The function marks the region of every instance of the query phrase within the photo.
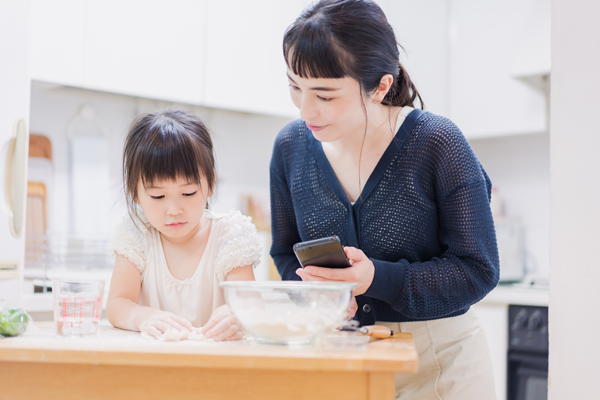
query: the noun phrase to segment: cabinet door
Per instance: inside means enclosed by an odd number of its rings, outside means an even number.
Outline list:
[[[508,339],[508,304],[491,303],[484,300],[472,307],[477,314],[484,328],[490,349],[494,371],[497,399],[500,400],[506,399],[506,385],[507,363]]]
[[[112,0],[86,0],[85,23],[84,86],[91,89],[200,105],[202,99],[204,36],[205,0],[130,0],[126,1]]]
[[[291,101],[282,49],[283,36],[286,29],[299,15],[309,1],[301,0],[272,1],[266,0],[249,1],[245,0],[222,1],[218,0],[208,0],[206,68],[206,105],[211,107],[282,116],[299,117],[299,113]]]
[[[27,158],[30,81],[28,66],[28,39],[29,1],[18,1],[0,0],[0,146],[0,268],[12,268],[16,265],[22,266],[24,258],[25,214],[26,162]],[[0,283],[0,296],[18,303],[18,280],[12,279]],[[16,120],[24,119],[22,131],[24,135],[15,150],[16,154],[11,151],[11,145]],[[7,161],[8,153],[17,159],[23,167],[18,177]],[[19,235],[15,236],[11,227],[11,220],[21,220],[22,228]],[[14,275],[1,270],[0,281],[8,276],[14,277]],[[15,190],[20,190],[20,196],[11,196]],[[21,198],[20,204],[13,203],[17,197]],[[9,216],[11,212],[15,213],[14,219]],[[7,181],[10,185],[7,189]]]
[[[31,79],[80,87],[83,86],[84,68],[84,32],[85,2],[80,0],[33,0],[31,3],[30,44]]]
[[[424,101],[427,110],[442,115],[447,115],[448,77],[448,41],[447,36],[449,3],[445,0],[383,0],[378,2],[384,11],[389,23],[393,27],[397,40],[403,48],[400,57],[404,67],[415,84]]]
[[[535,88],[524,81],[512,76],[513,67],[529,22],[536,12],[541,12],[536,7],[549,6],[549,1],[541,2],[534,0],[499,0],[489,1],[467,0],[453,0],[450,4],[450,90],[449,115],[468,138],[475,138],[500,135],[543,132],[547,129],[546,118],[546,105],[543,91]]]

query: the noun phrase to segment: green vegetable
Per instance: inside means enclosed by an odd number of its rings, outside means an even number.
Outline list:
[[[28,316],[22,309],[18,308],[8,308],[0,312],[0,335],[9,337],[13,336],[17,336],[21,334],[26,330],[28,323]]]

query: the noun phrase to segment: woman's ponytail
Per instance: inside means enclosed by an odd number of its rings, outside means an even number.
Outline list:
[[[400,62],[398,62],[398,74],[394,80],[390,89],[381,103],[385,105],[400,107],[406,106],[415,107],[415,100],[418,98],[421,110],[425,107],[422,98],[408,74]]]

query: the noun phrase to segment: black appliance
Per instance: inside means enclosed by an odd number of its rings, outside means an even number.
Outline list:
[[[507,396],[508,400],[547,400],[548,374],[548,353],[549,349],[548,332],[548,307],[509,305],[509,338],[507,368]]]

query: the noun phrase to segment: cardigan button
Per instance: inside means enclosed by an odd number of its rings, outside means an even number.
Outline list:
[[[364,312],[367,313],[371,311],[371,306],[368,304],[364,304],[362,309],[363,309]]]

